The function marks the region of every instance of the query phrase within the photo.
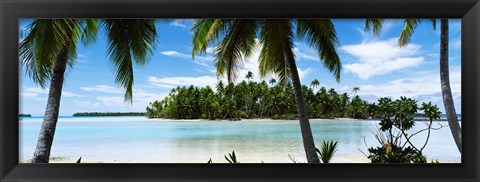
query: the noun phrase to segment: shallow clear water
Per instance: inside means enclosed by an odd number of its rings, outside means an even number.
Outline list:
[[[292,163],[288,155],[300,162],[306,162],[298,121],[171,121],[156,119],[147,119],[143,117],[61,117],[58,123],[52,150],[51,157],[77,158],[81,156],[83,161],[98,162],[167,162],[171,163],[184,162],[196,162],[205,163],[211,158],[214,163],[225,162],[224,155],[235,150],[238,160],[243,163],[252,162],[281,162]],[[333,162],[349,163],[354,162],[369,162],[360,151],[367,151],[364,139],[369,147],[379,145],[372,133],[378,126],[378,121],[360,120],[311,120],[312,130],[317,147],[324,140],[338,140],[338,150],[333,158]],[[446,122],[439,122],[447,127],[432,131],[430,140],[424,152],[428,159],[435,159],[452,162],[460,162],[460,154],[457,150],[449,129]],[[20,161],[28,160],[32,157],[42,119],[43,118],[25,118],[20,121]],[[413,142],[419,146],[423,144],[427,132],[413,138]],[[412,132],[426,127],[423,122],[418,122]]]

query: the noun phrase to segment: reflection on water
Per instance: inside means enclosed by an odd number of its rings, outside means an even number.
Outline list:
[[[223,155],[235,151],[240,162],[285,162],[290,163],[289,154],[301,162],[305,160],[302,140],[298,121],[179,121],[149,120],[142,117],[91,117],[89,118],[60,118],[57,128],[51,156],[77,158],[81,156],[87,161],[148,162],[206,162],[211,158],[213,162],[225,162]],[[338,150],[332,162],[369,162],[359,150],[366,152],[364,138],[368,146],[377,146],[378,143],[373,136],[372,131],[376,130],[378,121],[319,120],[311,120],[312,131],[317,145],[323,140],[338,140]],[[436,159],[446,161],[460,161],[460,154],[457,150],[448,127],[432,131],[430,142],[424,151],[428,159]],[[29,159],[33,154],[42,118],[32,118],[20,121],[20,161]],[[426,135],[418,135],[413,139],[414,143],[423,144]],[[417,122],[412,132],[424,128],[423,122]],[[448,123],[442,122],[443,126]]]

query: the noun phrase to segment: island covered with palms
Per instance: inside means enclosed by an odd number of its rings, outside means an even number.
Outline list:
[[[74,113],[72,116],[76,117],[89,116],[145,116],[145,113],[143,112],[76,112],[78,113]]]
[[[188,87],[179,87],[172,89],[169,95],[161,100],[157,100],[151,103],[146,110],[146,117],[151,118],[184,119],[207,119],[212,120],[219,119],[230,120],[267,118],[268,119],[284,119],[293,120],[298,119],[295,102],[294,91],[291,84],[277,84],[275,79],[271,78],[267,84],[266,80],[261,82],[243,81],[237,84],[226,85],[221,81],[218,82],[215,89],[209,86],[201,88],[192,85]],[[358,96],[356,92],[360,91],[360,87],[356,87],[352,90],[353,98],[349,97],[348,93],[338,93],[332,88],[328,90],[324,87],[319,88],[316,93],[313,91],[319,87],[319,81],[314,79],[310,86],[302,85],[302,92],[310,118],[325,119],[343,118],[362,119],[373,119],[381,117],[378,107],[375,103],[369,103]],[[252,72],[247,72],[246,79],[251,78]]]
[[[30,19],[22,24],[19,48],[21,71],[25,73],[21,96],[21,112],[42,112],[44,117],[24,118],[21,122],[22,144],[21,160],[36,163],[49,163],[50,159],[71,158],[77,161],[112,162],[218,162],[224,159],[230,163],[238,163],[237,155],[243,155],[246,162],[290,162],[329,163],[336,152],[341,162],[414,163],[441,162],[457,162],[461,153],[461,130],[453,99],[460,99],[459,63],[455,63],[453,87],[450,86],[448,41],[448,19],[435,20],[409,19],[390,22],[383,19],[370,19],[346,21],[327,19],[205,19],[160,21],[153,19]],[[413,36],[416,29],[423,33],[437,30],[437,21],[441,31],[424,41]],[[66,118],[65,109],[74,116],[95,116]],[[458,55],[460,42],[456,41],[454,55]],[[96,59],[106,55],[107,64]],[[440,121],[442,113],[446,114],[446,122]],[[439,150],[450,151],[439,157]],[[203,119],[203,122],[191,122],[192,119]],[[299,122],[270,122],[277,121],[295,120]],[[186,54],[172,49],[187,50]],[[118,115],[139,117],[109,117]],[[242,122],[228,122],[228,120],[242,120]],[[438,65],[432,70],[428,65]],[[166,23],[171,27],[161,28]]]

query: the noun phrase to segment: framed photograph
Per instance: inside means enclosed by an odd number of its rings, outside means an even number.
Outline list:
[[[479,111],[479,29],[480,7],[477,0],[363,1],[207,1],[1,1],[0,122],[0,181],[311,181],[479,181],[478,131]]]

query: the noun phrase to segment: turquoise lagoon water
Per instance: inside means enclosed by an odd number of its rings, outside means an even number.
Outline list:
[[[273,162],[278,163],[291,163],[290,155],[298,162],[306,162],[298,121],[283,121],[247,120],[241,121],[176,121],[156,119],[147,119],[143,117],[61,117],[58,123],[52,150],[51,157],[62,157],[74,159],[81,157],[83,162],[118,162],[127,163],[131,162],[146,163],[176,163],[193,162],[205,163],[211,158],[214,163],[225,162],[224,155],[234,150],[239,161],[245,163]],[[377,127],[378,121],[364,120],[311,120],[311,126],[315,141],[318,147],[322,140],[338,140],[338,149],[332,161],[342,163],[369,162],[361,151],[367,152],[366,142],[369,147],[379,145],[372,133]],[[432,131],[430,140],[424,152],[428,159],[436,159],[447,162],[460,162],[461,155],[457,150],[446,122],[438,122],[447,127]],[[20,162],[32,158],[42,120],[40,116],[30,118],[23,118],[20,122]],[[426,133],[422,134],[413,138],[413,142],[419,146],[423,145]],[[425,124],[418,121],[413,130],[419,130],[425,128]]]

